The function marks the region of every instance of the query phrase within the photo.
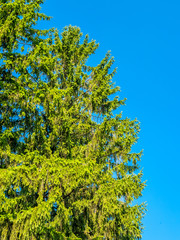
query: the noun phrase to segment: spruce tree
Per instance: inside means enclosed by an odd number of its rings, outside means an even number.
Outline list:
[[[40,5],[44,0],[0,0],[0,133],[0,239],[24,239],[82,239],[133,240],[141,238],[142,230],[142,219],[145,209],[144,204],[134,204],[134,200],[139,198],[145,185],[142,181],[142,173],[139,169],[139,161],[142,153],[132,153],[132,147],[137,141],[139,130],[139,124],[137,120],[123,119],[121,113],[114,115],[114,111],[124,104],[125,100],[121,100],[116,96],[119,91],[119,87],[114,87],[112,79],[117,69],[111,71],[114,60],[108,52],[102,61],[95,67],[87,65],[87,60],[98,49],[98,44],[94,40],[90,41],[88,35],[83,38],[80,28],[70,26],[65,28],[60,36],[56,29],[40,30],[36,28],[37,20],[49,20],[50,18],[40,12]]]

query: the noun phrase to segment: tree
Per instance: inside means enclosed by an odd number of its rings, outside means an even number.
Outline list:
[[[0,0],[0,26],[1,30],[0,37],[0,157],[0,239],[120,239],[129,240],[141,238],[142,228],[141,222],[145,209],[144,205],[133,204],[133,200],[139,198],[145,185],[141,180],[142,172],[138,170],[141,153],[132,153],[131,148],[136,143],[139,130],[139,124],[137,120],[123,119],[121,114],[113,116],[113,111],[123,105],[125,101],[111,95],[116,94],[120,89],[112,84],[112,79],[116,70],[110,71],[114,61],[109,52],[96,67],[87,66],[87,59],[94,53],[98,46],[95,41],[90,41],[87,35],[83,38],[79,28],[70,26],[65,28],[60,37],[56,29],[44,30],[35,29],[38,19],[49,20],[47,16],[39,12],[42,0]]]

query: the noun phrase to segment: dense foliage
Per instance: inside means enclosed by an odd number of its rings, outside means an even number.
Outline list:
[[[112,81],[115,71],[110,70],[114,61],[109,52],[96,67],[88,66],[87,59],[98,47],[95,41],[89,41],[88,36],[83,38],[79,28],[70,26],[65,28],[61,36],[53,29],[46,31],[36,29],[37,21],[50,18],[40,12],[40,5],[44,0],[0,0],[0,159],[0,239],[102,239],[114,239],[131,240],[141,238],[142,226],[141,220],[144,213],[144,205],[133,204],[133,200],[139,198],[145,185],[141,179],[142,173],[139,169],[138,162],[142,153],[133,153],[131,149],[136,142],[140,124],[135,120],[123,119],[121,114],[114,116],[113,111],[125,103],[113,95],[119,91],[119,87],[114,87]]]

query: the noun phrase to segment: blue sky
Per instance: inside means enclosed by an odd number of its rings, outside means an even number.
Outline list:
[[[68,0],[64,1],[54,0],[47,0],[42,7],[42,11],[54,18],[50,21],[40,25],[46,28],[53,27],[58,28],[61,32],[64,26],[71,25],[79,26],[84,34],[89,34],[90,39],[96,39],[100,46],[93,58],[93,63],[98,63],[104,56],[107,51],[111,50],[112,54],[115,58],[115,64],[118,68],[118,72],[114,78],[115,83],[120,86],[122,91],[120,95],[121,98],[127,97],[126,106],[121,109],[125,115],[132,119],[137,118],[141,123],[141,131],[139,141],[135,148],[137,151],[144,148],[144,154],[140,163],[144,173],[144,180],[147,180],[147,186],[140,200],[148,203],[147,207],[148,211],[144,220],[145,229],[143,235],[143,240],[180,240],[180,168],[180,127],[179,123],[180,113],[180,101],[179,99],[180,83],[180,16],[179,12],[180,6],[180,2],[176,0],[163,1],[157,0],[145,1],[141,0],[113,0],[109,1],[95,0],[88,1],[80,0]]]

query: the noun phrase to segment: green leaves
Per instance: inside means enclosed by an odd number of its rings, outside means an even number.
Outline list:
[[[87,65],[87,60],[99,46],[94,40],[90,41],[87,34],[84,39],[79,27],[65,27],[63,32],[60,36],[57,30],[52,29],[47,31],[34,29],[38,20],[46,20],[50,18],[39,12],[42,1],[36,0],[27,0],[4,1],[0,0],[1,7],[0,12],[1,17],[0,22],[1,31],[0,36],[0,96],[1,103],[0,114],[0,239],[137,239],[141,238],[142,226],[141,220],[145,210],[145,205],[133,205],[133,200],[140,197],[145,186],[141,179],[143,172],[138,172],[141,153],[132,153],[132,147],[137,141],[139,130],[139,124],[137,120],[123,119],[121,114],[114,116],[113,111],[124,105],[125,100],[120,100],[118,96],[119,87],[114,87],[112,79],[117,69],[111,71],[114,61],[109,52],[96,67]]]

